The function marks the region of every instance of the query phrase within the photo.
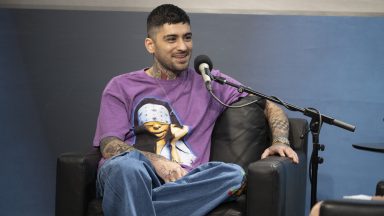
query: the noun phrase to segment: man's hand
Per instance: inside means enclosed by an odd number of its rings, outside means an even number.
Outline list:
[[[370,199],[375,200],[380,200],[384,201],[384,196],[374,196]]]
[[[168,160],[164,158],[165,159],[161,159],[152,161],[152,165],[153,165],[158,175],[166,182],[173,182],[179,179],[187,174],[187,171],[183,168],[178,163]]]
[[[275,154],[279,155],[283,157],[288,157],[292,159],[294,163],[299,163],[299,161],[298,157],[296,153],[290,146],[283,144],[275,144],[271,146],[264,151],[261,157],[261,159],[263,159],[271,155],[275,155]]]
[[[184,176],[188,173],[185,169],[181,167],[181,165],[176,162],[171,161],[164,157],[163,156],[148,152],[141,152],[149,160],[155,169],[157,174],[166,182],[171,182],[175,181]]]

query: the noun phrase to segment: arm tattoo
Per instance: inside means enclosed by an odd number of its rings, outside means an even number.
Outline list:
[[[267,101],[265,109],[265,114],[268,120],[269,125],[272,133],[272,143],[274,144],[281,143],[285,144],[289,144],[288,135],[289,137],[289,124],[288,119],[283,110],[279,107],[271,102]]]
[[[166,158],[160,155],[153,153],[149,152],[139,151],[150,161],[151,161],[152,164],[157,161],[162,160],[167,160]]]
[[[119,138],[115,137],[106,137],[101,140],[100,145],[100,150],[104,158],[107,159],[124,152],[135,150],[135,148],[120,140]],[[139,151],[153,163],[154,161],[167,159],[165,157],[152,153],[143,151]]]
[[[124,153],[122,152],[130,151],[134,149],[135,148],[125,143],[118,138],[116,137],[107,137],[103,139],[102,139],[100,143],[100,150],[102,154],[103,157],[107,159],[119,154]]]

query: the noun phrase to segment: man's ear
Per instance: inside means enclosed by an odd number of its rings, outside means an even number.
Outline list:
[[[155,51],[155,46],[154,42],[151,38],[147,37],[145,40],[145,46],[147,50],[150,54],[153,54]]]

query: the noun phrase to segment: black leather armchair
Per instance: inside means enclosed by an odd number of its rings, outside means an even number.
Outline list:
[[[344,200],[326,200],[321,203],[320,208],[320,216],[359,216],[363,215],[370,216],[384,216],[384,201],[356,200],[350,200],[346,199]],[[379,181],[376,187],[376,194],[374,195],[380,196],[384,196],[384,181]]]
[[[209,215],[224,215],[293,216],[300,216],[305,214],[307,163],[307,137],[306,132],[309,124],[303,119],[289,119],[290,127],[290,139],[292,148],[298,153],[300,164],[293,164],[290,159],[276,156],[272,156],[260,161],[261,154],[270,144],[268,127],[263,112],[263,103],[254,103],[256,104],[239,109],[227,109],[221,116],[216,123],[212,138],[211,160],[216,160],[236,163],[244,167],[248,174],[248,186],[246,194],[241,196],[237,201],[224,203],[212,211]],[[74,153],[64,153],[57,159],[56,216],[67,216],[102,215],[101,202],[95,198],[95,184],[98,162],[101,156],[99,150],[95,149],[86,154]],[[255,98],[255,96],[245,98],[235,104],[241,104]],[[303,134],[305,138],[300,138]]]

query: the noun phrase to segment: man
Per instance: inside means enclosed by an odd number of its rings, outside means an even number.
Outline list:
[[[205,89],[202,79],[193,69],[188,68],[192,52],[192,34],[188,15],[175,5],[165,4],[154,9],[147,18],[147,30],[148,36],[145,40],[145,46],[148,52],[153,55],[154,62],[152,67],[114,77],[109,83],[103,93],[94,144],[95,147],[99,147],[103,157],[98,174],[97,185],[98,193],[103,199],[103,210],[106,215],[204,215],[223,202],[235,198],[233,194],[240,194],[245,184],[245,173],[239,165],[216,162],[209,162],[211,134],[216,119],[225,108],[215,101]],[[298,164],[298,155],[289,147],[288,134],[288,121],[283,111],[273,103],[266,102],[265,111],[273,136],[273,145],[263,153],[262,158],[275,154],[289,157]],[[238,93],[234,88],[212,83],[213,90],[222,101],[229,104],[246,95]],[[213,74],[227,77],[231,81],[236,81],[214,69]],[[178,146],[175,140],[180,141]],[[156,152],[165,152],[157,155]]]

